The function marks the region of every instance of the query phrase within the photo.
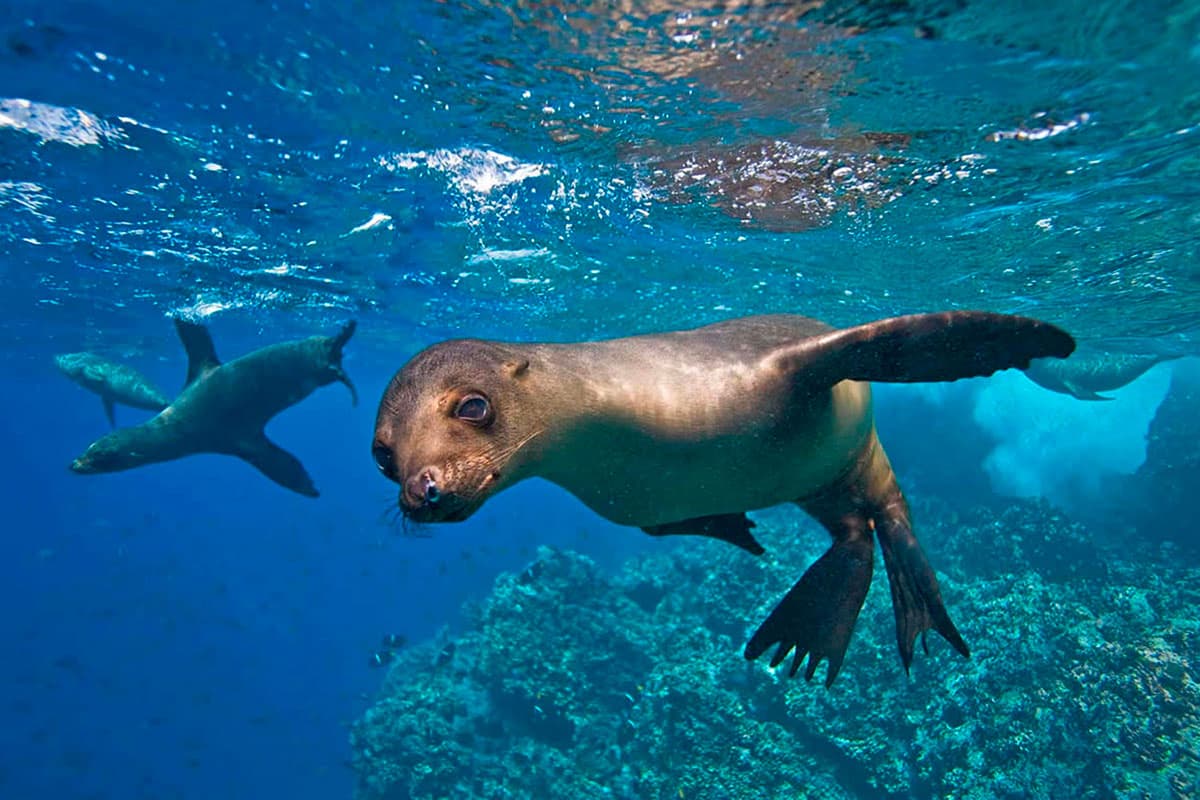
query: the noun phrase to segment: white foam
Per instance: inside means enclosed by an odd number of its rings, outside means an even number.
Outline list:
[[[1001,440],[983,463],[996,492],[1019,497],[1041,497],[1066,505],[1102,491],[1105,478],[1115,474],[1133,474],[1145,461],[1148,428],[1170,385],[1171,364],[1160,364],[1127,386],[1111,394],[1112,401],[1083,401],[1044,389],[1013,370],[992,377],[978,394],[973,416],[977,423]]]

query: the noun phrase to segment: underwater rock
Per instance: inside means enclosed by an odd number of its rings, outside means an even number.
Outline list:
[[[1145,461],[1133,476],[1121,476],[1115,483],[1101,512],[1112,520],[1126,524],[1138,540],[1157,542],[1169,540],[1192,551],[1200,550],[1200,538],[1188,522],[1193,516],[1195,487],[1200,486],[1200,449],[1196,445],[1200,432],[1197,428],[1196,410],[1200,405],[1200,360],[1190,359],[1174,365],[1170,387],[1149,428]]]
[[[824,534],[794,511],[778,509],[755,515],[768,556],[757,558],[716,541],[669,542],[610,576],[584,556],[544,549],[524,573],[502,576],[462,633],[399,652],[379,697],[351,733],[360,800],[539,797],[544,798],[845,798],[1190,797],[1200,791],[1200,619],[1200,571],[1173,562],[1132,563],[1105,549],[1094,534],[1045,506],[1019,502],[1004,511],[955,511],[920,498],[914,508],[928,548],[948,570],[939,576],[948,604],[960,618],[974,657],[963,663],[938,639],[906,680],[898,655],[883,569],[878,571],[840,681],[828,692],[744,660],[738,652],[757,620],[824,545]]]

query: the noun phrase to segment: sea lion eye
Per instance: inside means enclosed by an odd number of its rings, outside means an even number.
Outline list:
[[[485,425],[491,421],[491,410],[489,401],[480,394],[469,394],[460,399],[454,411],[454,417],[476,425]]]
[[[394,456],[390,448],[381,443],[376,443],[372,449],[373,456],[379,470],[386,476],[393,477],[395,473],[395,463]]]

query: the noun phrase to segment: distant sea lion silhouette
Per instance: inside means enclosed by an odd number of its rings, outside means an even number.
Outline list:
[[[834,682],[873,574],[873,539],[880,542],[891,588],[900,655],[907,671],[917,635],[933,628],[965,657],[970,651],[943,605],[937,579],[911,529],[907,504],[875,432],[869,381],[924,382],[983,376],[1045,356],[1067,357],[1075,347],[1071,336],[1057,327],[1029,318],[965,311],[898,317],[840,330],[808,318],[789,315],[749,317],[683,331],[573,344],[523,344],[467,339],[444,341],[417,354],[395,375],[380,400],[372,453],[383,474],[400,485],[399,505],[408,518],[421,522],[465,520],[496,492],[534,475],[561,485],[611,522],[640,527],[652,535],[693,534],[724,540],[757,555],[763,551],[744,512],[793,501],[823,524],[833,537],[832,547],[799,579],[750,640],[744,655],[753,660],[776,644],[770,665],[777,666],[794,649],[792,676],[808,654],[806,679],[828,658],[826,686]]]
[[[1067,361],[1036,359],[1023,372],[1033,382],[1047,389],[1083,400],[1102,401],[1114,399],[1098,392],[1114,391],[1133,382],[1159,363],[1185,357],[1187,353],[1136,354],[1081,348],[1075,357]]]
[[[352,320],[333,336],[319,336],[267,346],[221,365],[206,327],[176,318],[175,326],[189,358],[186,384],[177,398],[158,415],[140,426],[117,430],[97,440],[70,465],[73,472],[87,474],[118,471],[204,452],[229,454],[243,459],[279,485],[313,498],[319,494],[301,461],[266,438],[263,428],[272,417],[308,396],[317,388],[336,381],[346,384],[356,405],[358,393],[342,367],[342,349],[356,328]]]
[[[106,416],[111,426],[115,427],[114,403],[119,403],[137,408],[161,412],[170,402],[164,394],[139,372],[128,366],[110,361],[88,352],[55,355],[55,363],[59,370],[74,382],[100,396]]]

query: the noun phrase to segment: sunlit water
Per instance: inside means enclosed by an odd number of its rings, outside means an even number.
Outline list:
[[[565,340],[667,329],[759,312],[800,312],[842,325],[899,313],[957,307],[1032,314],[1061,324],[1082,340],[1118,338],[1135,348],[1195,350],[1200,331],[1200,3],[1091,1],[772,4],[419,2],[121,3],[17,1],[0,4],[0,333],[15,463],[9,465],[16,597],[34,598],[10,639],[35,653],[10,704],[9,753],[32,752],[40,777],[25,776],[17,759],[0,770],[21,797],[210,796],[209,791],[350,792],[338,724],[376,684],[363,665],[372,638],[405,620],[385,560],[406,551],[377,520],[391,501],[366,457],[372,408],[386,377],[420,346],[450,335]],[[275,496],[220,461],[81,483],[61,467],[104,427],[98,404],[48,371],[52,353],[92,348],[133,361],[172,387],[183,371],[167,317],[178,313],[207,320],[224,355],[359,319],[347,366],[358,373],[365,404],[352,415],[330,390],[285,429],[327,492],[319,510]],[[126,629],[128,664],[97,623],[63,616],[98,558],[121,593],[205,549],[186,586],[228,595],[238,570],[262,577],[292,621],[251,660],[209,643],[204,656],[215,673],[255,670],[244,697],[284,684],[271,711],[239,715],[236,755],[212,744],[222,701],[191,686],[172,720],[171,679],[188,625],[210,625],[211,594],[171,625],[173,656],[140,649],[136,625]],[[1043,448],[1027,473],[1034,439],[1016,437],[989,457],[1003,490],[1030,495],[1087,455],[1070,447]],[[326,674],[355,669],[329,704],[318,685],[291,686],[285,676],[306,650],[345,646]],[[1010,430],[1040,401],[1015,382],[1008,396],[982,395],[975,414],[985,429]],[[80,705],[91,698],[109,713],[160,672],[153,710],[102,725]],[[1150,376],[1133,405],[1135,441],[1162,397],[1167,378]],[[118,617],[177,597],[168,582],[116,604]],[[453,617],[463,588],[430,605],[417,634]],[[352,642],[325,642],[317,620],[359,618]],[[530,521],[517,546],[491,566],[517,565],[543,536]],[[209,543],[232,524],[271,534],[227,549]],[[1132,470],[1143,456],[1136,441],[1112,456],[1112,470]],[[79,561],[58,577],[34,572],[67,552]],[[122,760],[93,754],[95,742],[130,741]],[[284,732],[295,737],[296,775],[283,777]],[[302,551],[275,575],[280,538]],[[151,546],[111,533],[123,527],[153,531]],[[595,523],[571,506],[561,513],[571,531]],[[446,544],[431,563],[478,558]],[[307,703],[323,708],[313,719],[283,710]],[[254,772],[246,782],[223,772],[222,762]],[[153,740],[170,741],[152,758],[137,754]],[[330,583],[309,598],[315,568]],[[95,652],[106,667],[76,668]]]

